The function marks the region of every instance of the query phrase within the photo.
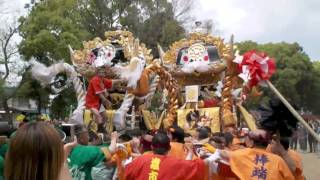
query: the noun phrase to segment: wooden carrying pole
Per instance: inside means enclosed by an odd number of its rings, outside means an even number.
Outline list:
[[[291,105],[282,95],[276,88],[268,79],[267,81],[266,81],[271,90],[276,94],[285,105],[290,111],[302,124],[315,139],[319,142],[320,142],[320,136],[317,135],[314,131],[308,124],[300,115]]]

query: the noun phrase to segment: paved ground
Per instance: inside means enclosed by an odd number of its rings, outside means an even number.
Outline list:
[[[311,153],[300,153],[302,157],[303,161],[304,174],[307,180],[320,180],[320,152],[319,154]]]

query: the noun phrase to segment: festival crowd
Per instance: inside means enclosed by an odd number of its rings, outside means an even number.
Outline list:
[[[107,69],[103,67],[97,70],[97,75],[90,80],[86,96],[86,109],[90,109],[96,122],[98,133],[94,133],[88,128],[80,124],[75,125],[75,136],[64,142],[59,125],[47,121],[23,122],[19,125],[19,129],[8,138],[2,137],[0,147],[0,179],[13,180],[112,180],[200,180],[205,179],[220,180],[300,180],[304,179],[301,156],[294,150],[289,148],[291,139],[293,145],[292,133],[296,128],[296,121],[287,108],[280,104],[271,104],[272,109],[268,108],[262,108],[261,120],[257,122],[258,128],[250,131],[242,128],[238,129],[235,125],[223,127],[220,132],[211,132],[211,128],[204,125],[187,132],[181,127],[174,123],[171,127],[149,130],[135,129],[107,132],[104,124],[112,119],[107,119],[105,109],[109,108],[112,104],[108,98],[109,94],[107,90],[121,81],[105,79]],[[104,52],[94,48],[93,57],[105,56]],[[141,87],[146,83],[140,83]],[[313,151],[313,145],[310,151]]]
[[[319,153],[320,149],[320,145],[317,141],[311,134],[307,132],[306,128],[304,127],[300,124],[298,124],[297,130],[293,132],[290,142],[290,148],[295,150],[299,149],[303,152],[305,153],[309,151],[311,153]],[[320,137],[320,120],[312,120],[314,121],[309,121],[309,125]]]
[[[225,128],[224,132],[216,132],[212,133],[210,128],[206,127],[197,128],[193,134],[186,133],[182,128],[175,125],[166,130],[146,131],[138,129],[128,130],[120,133],[116,132],[100,134],[93,138],[89,136],[90,132],[82,125],[76,125],[74,140],[64,145],[57,130],[59,127],[49,122],[38,121],[25,123],[8,139],[2,138],[0,149],[0,179],[15,180],[65,180],[69,179],[82,180],[95,180],[112,179],[139,180],[147,179],[151,180],[206,179],[238,179],[245,180],[252,179],[277,180],[304,179],[301,158],[295,150],[290,149],[290,138],[282,138],[278,140],[263,128],[252,131],[240,130],[233,127]]]

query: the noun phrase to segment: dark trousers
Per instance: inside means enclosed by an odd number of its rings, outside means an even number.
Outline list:
[[[314,142],[314,138],[310,135],[308,137],[308,141],[309,145],[310,153],[315,152]]]
[[[296,150],[297,149],[297,145],[298,139],[296,138],[291,138],[290,143],[290,149]]]

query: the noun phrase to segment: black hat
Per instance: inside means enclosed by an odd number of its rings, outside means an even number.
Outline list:
[[[259,120],[258,119],[258,124],[260,129],[264,129],[272,134],[276,134],[274,133],[279,132],[281,137],[289,137],[292,135],[293,131],[297,129],[297,120],[284,104],[278,99],[271,99],[268,104],[260,106],[258,110],[261,116]]]

